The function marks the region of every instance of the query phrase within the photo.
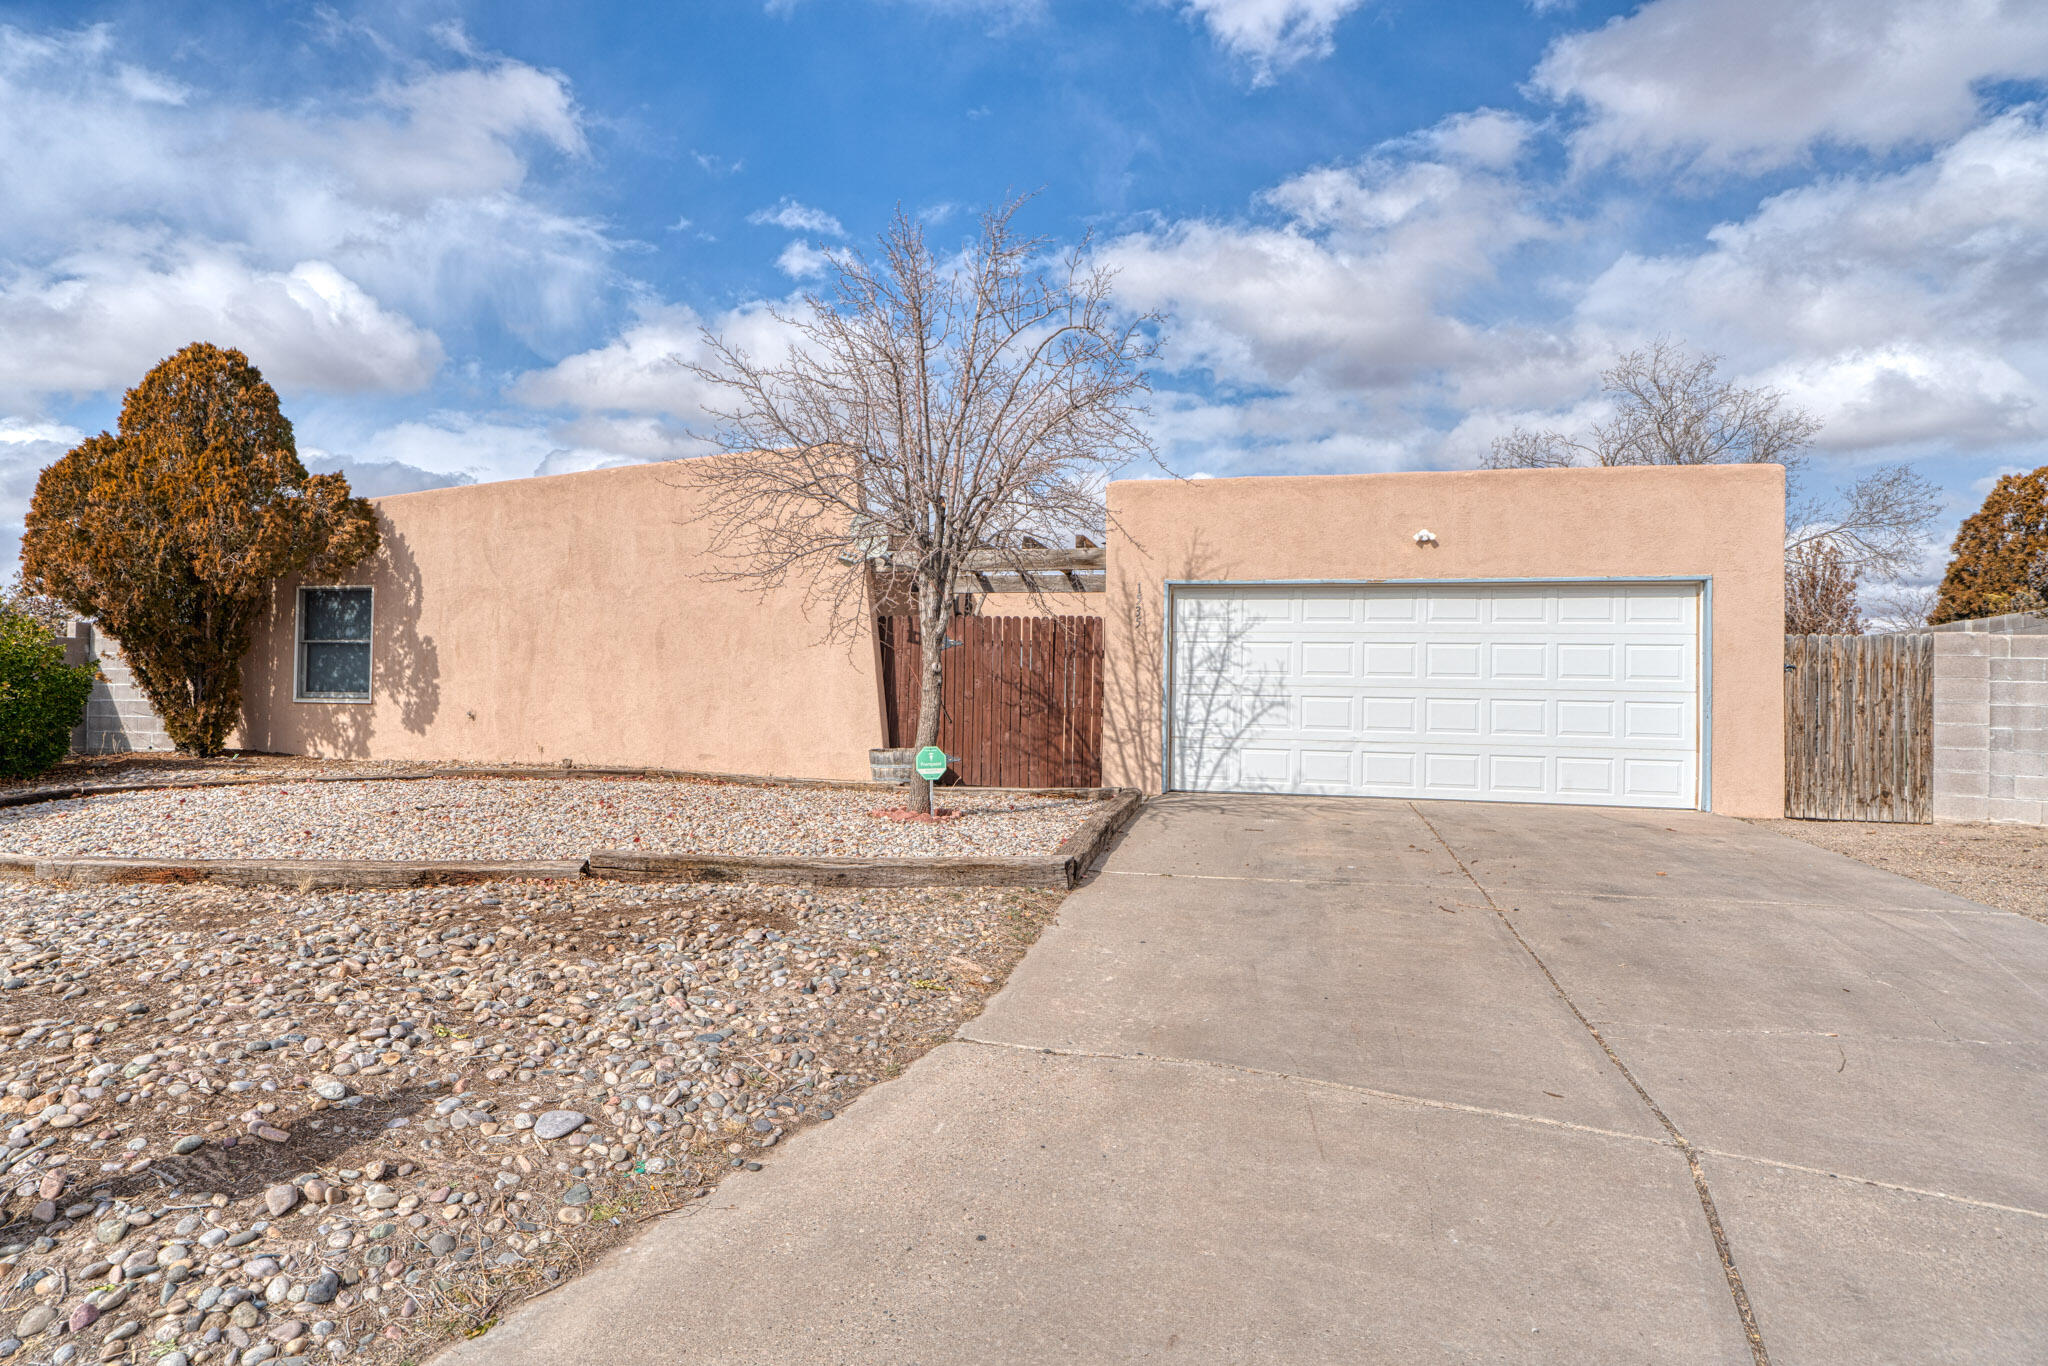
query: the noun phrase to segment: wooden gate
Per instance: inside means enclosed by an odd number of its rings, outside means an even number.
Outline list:
[[[1785,814],[1791,818],[1925,823],[1931,820],[1933,646],[1931,633],[1874,636],[1794,635],[1785,637]]]
[[[939,746],[960,759],[955,769],[961,782],[977,786],[1034,787],[1092,787],[1101,785],[1103,637],[1100,618],[1079,616],[1035,617],[959,616],[949,626],[949,637],[961,643],[946,650]],[[888,747],[906,747],[915,743],[922,649],[918,624],[909,616],[882,616],[876,622],[882,649],[885,718]]]

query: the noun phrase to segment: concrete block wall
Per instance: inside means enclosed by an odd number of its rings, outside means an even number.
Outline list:
[[[1936,821],[2002,821],[2048,824],[2048,615],[2013,614],[1934,627],[1934,763],[1932,805]]]
[[[66,643],[67,661],[77,663],[97,656],[102,675],[87,701],[84,718],[72,734],[72,751],[91,754],[170,750],[175,748],[121,656],[117,641],[98,632],[91,622],[75,622]]]

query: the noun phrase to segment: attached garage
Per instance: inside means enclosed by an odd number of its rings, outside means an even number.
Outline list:
[[[1690,809],[1764,817],[1783,814],[1783,472],[1772,465],[1409,472],[1387,474],[1118,481],[1110,484],[1103,763],[1105,781],[1154,790],[1333,795]]]
[[[1709,805],[1703,776],[1703,581],[1613,581],[1281,584],[1182,583],[1169,586],[1171,624],[1168,786],[1179,790],[1399,797],[1689,808]]]

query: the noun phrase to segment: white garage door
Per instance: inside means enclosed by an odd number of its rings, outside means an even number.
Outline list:
[[[1693,808],[1699,804],[1700,593],[1695,583],[1559,583],[1484,585],[1179,586],[1174,589],[1170,733],[1172,786],[1180,790],[1328,794]]]

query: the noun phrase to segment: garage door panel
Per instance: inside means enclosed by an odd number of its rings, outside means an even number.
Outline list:
[[[1561,699],[1557,702],[1558,736],[1575,740],[1614,738],[1616,734],[1615,705],[1612,701],[1601,699]]]
[[[1355,649],[1353,643],[1309,640],[1301,643],[1301,657],[1300,672],[1304,677],[1323,678],[1351,678],[1356,674]]]
[[[1687,735],[1688,711],[1686,704],[1678,701],[1631,701],[1623,704],[1622,713],[1625,719],[1622,738],[1630,740],[1685,740]]]
[[[1420,656],[1419,646],[1413,642],[1394,642],[1384,643],[1368,641],[1363,645],[1364,666],[1363,672],[1366,677],[1374,680],[1397,679],[1417,679],[1421,676],[1418,664]]]
[[[1375,585],[1255,589],[1192,587],[1175,591],[1173,781],[1179,788],[1693,806],[1697,798],[1699,725],[1699,595],[1693,585],[1574,583],[1463,588]]]
[[[1478,736],[1481,731],[1481,700],[1473,697],[1433,697],[1425,699],[1424,708],[1427,733],[1431,738],[1453,736],[1462,738]]]
[[[1494,755],[1489,757],[1490,786],[1496,791],[1517,794],[1528,797],[1540,797],[1549,789],[1548,760],[1539,756],[1517,755]]]
[[[1425,649],[1425,678],[1430,682],[1475,680],[1480,677],[1481,648],[1477,641],[1427,642]]]
[[[1366,750],[1362,752],[1363,771],[1361,776],[1366,787],[1376,789],[1395,789],[1403,796],[1417,787],[1419,755],[1408,751]]]
[[[1488,600],[1487,619],[1493,623],[1507,625],[1522,625],[1546,622],[1551,614],[1549,600],[1540,593],[1517,593],[1501,592]]]
[[[1676,798],[1683,795],[1688,777],[1686,765],[1678,759],[1662,760],[1627,758],[1622,761],[1623,793],[1629,797]]]
[[[1542,680],[1549,672],[1548,649],[1544,643],[1531,641],[1494,641],[1488,646],[1489,676],[1496,680]]]
[[[1482,616],[1481,600],[1477,596],[1454,593],[1430,594],[1424,601],[1423,619],[1433,623],[1478,623]]]
[[[1603,623],[1617,621],[1616,595],[1610,592],[1594,594],[1574,594],[1561,596],[1557,603],[1557,619],[1560,623],[1573,624]]]
[[[1593,643],[1574,642],[1561,644],[1557,648],[1556,677],[1561,681],[1581,681],[1612,682],[1616,676],[1615,644],[1603,642]]]
[[[1627,682],[1679,683],[1687,678],[1687,649],[1677,642],[1651,645],[1631,644],[1624,646],[1625,678]]]
[[[1362,699],[1363,713],[1363,732],[1374,735],[1395,735],[1410,736],[1419,735],[1420,698],[1411,697],[1376,697],[1368,696]]]
[[[1488,702],[1488,735],[1518,739],[1543,737],[1548,731],[1549,704],[1539,698],[1494,698]]]
[[[1333,731],[1348,735],[1358,728],[1354,719],[1355,699],[1349,696],[1329,696],[1307,695],[1299,699],[1299,727],[1305,731]]]
[[[1333,595],[1312,593],[1305,594],[1301,601],[1301,617],[1305,623],[1350,623],[1358,619],[1358,601],[1349,594]]]
[[[1327,787],[1343,788],[1355,784],[1354,756],[1349,749],[1341,750],[1304,748],[1299,751],[1300,759],[1299,776],[1302,782]]]
[[[1555,762],[1557,790],[1561,793],[1585,798],[1596,797],[1610,797],[1617,794],[1617,761],[1612,758],[1580,754],[1559,756]]]

